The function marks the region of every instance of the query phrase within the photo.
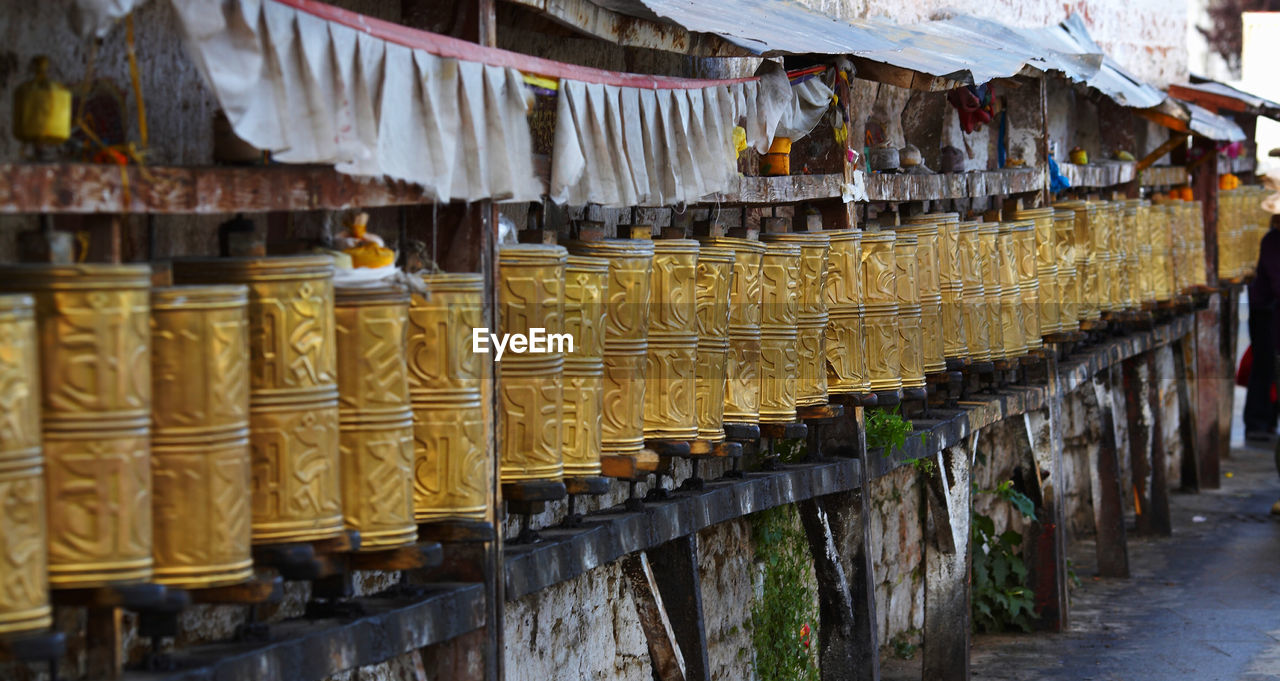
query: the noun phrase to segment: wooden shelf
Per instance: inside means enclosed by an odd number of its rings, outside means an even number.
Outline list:
[[[886,201],[899,202],[965,198],[1015,194],[1038,191],[1044,187],[1043,172],[1037,168],[1020,168],[1014,169],[947,174],[886,174],[874,173],[866,175],[865,180],[867,199],[871,201]]]
[[[1131,161],[1101,161],[1084,165],[1077,165],[1069,163],[1063,163],[1059,165],[1060,173],[1070,182],[1071,188],[1101,188],[1110,187],[1130,182],[1136,177],[1136,163]]]
[[[1187,184],[1189,180],[1188,172],[1184,166],[1152,166],[1141,172],[1141,185],[1145,187],[1174,186]]]
[[[710,200],[731,203],[764,204],[785,203],[837,198],[842,195],[843,174],[824,174],[822,175],[796,175],[767,177],[759,176],[739,176],[739,186],[736,192],[721,194]]]
[[[280,211],[330,210],[429,203],[431,198],[417,185],[384,179],[362,178],[339,173],[330,167],[291,165],[256,166],[160,167],[117,166],[76,163],[42,164],[6,164],[0,164],[0,214],[43,213],[114,213],[217,214]]]

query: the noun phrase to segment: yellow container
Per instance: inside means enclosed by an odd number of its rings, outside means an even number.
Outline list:
[[[901,342],[899,336],[899,320],[897,276],[898,267],[895,251],[896,234],[891,231],[865,232],[862,241],[863,288],[865,304],[864,330],[870,391],[877,392],[899,390],[903,387]]]
[[[729,350],[726,365],[725,401],[723,418],[725,423],[756,424],[760,422],[761,318],[762,265],[766,246],[758,241],[728,237],[704,237],[699,239],[703,247],[711,246],[733,249],[735,258],[730,297],[729,322]]]
[[[564,345],[554,340],[563,336],[565,269],[568,252],[561,246],[538,244],[518,244],[503,246],[499,251],[498,314],[499,336],[515,339],[519,334],[529,339],[527,353],[512,345],[500,359],[495,355],[501,438],[501,483],[529,480],[560,479],[563,475],[562,443],[563,437],[563,377]],[[536,337],[534,329],[542,329],[547,340],[544,352],[535,347]]]
[[[725,406],[726,365],[728,361],[730,302],[734,274],[735,254],[731,248],[705,245],[700,248],[698,261],[695,294],[697,329],[698,333],[695,402],[699,441],[720,442],[724,440],[723,418]]]
[[[18,85],[14,91],[13,122],[14,136],[21,141],[38,144],[52,145],[64,143],[70,137],[72,118],[72,94],[66,87],[49,77],[49,58],[44,56],[37,56],[32,60],[33,78]]]
[[[760,163],[760,171],[762,176],[784,176],[790,174],[789,161],[789,156],[792,144],[792,139],[785,137],[776,137],[772,142],[768,153],[763,156]]]
[[[834,230],[827,232],[830,242],[828,273],[824,294],[828,316],[825,340],[825,350],[828,390],[830,394],[856,394],[870,392],[863,332],[863,318],[865,314],[862,304],[862,232],[855,230]]]
[[[49,584],[54,588],[85,588],[149,580],[152,570],[152,478],[150,448],[152,393],[149,320],[150,268],[144,265],[13,265],[0,267],[0,291],[30,291],[35,301],[40,356],[42,420],[47,509]]]
[[[253,543],[299,542],[333,538],[344,531],[341,499],[334,315],[333,262],[330,256],[299,256],[295,257],[222,258],[175,261],[173,268],[175,282],[181,284],[237,283],[249,285],[250,363],[250,440],[253,469]]]
[[[251,468],[249,442],[249,356],[248,293],[245,286],[212,285],[153,289],[151,296],[152,383],[153,387],[152,446],[154,569],[153,582],[181,588],[205,588],[239,583],[252,576],[251,535]]]
[[[683,239],[665,239],[654,241],[644,412],[644,433],[647,440],[696,440],[698,430],[695,409],[695,391],[698,336],[696,322],[696,288],[698,241]]]
[[[797,314],[797,352],[798,370],[796,384],[796,406],[826,405],[828,388],[826,366],[826,331],[829,319],[825,289],[827,282],[831,238],[827,232],[794,232],[762,235],[762,239],[768,243],[791,243],[801,247],[799,290]]]
[[[482,383],[491,376],[491,355],[473,352],[473,329],[483,327],[484,281],[482,275],[465,273],[422,274],[428,295],[411,295],[407,349],[408,384],[414,423],[414,513],[418,523],[448,519],[483,520],[486,516],[492,479],[492,460],[487,448],[485,411],[482,405]]]
[[[760,423],[788,423],[796,420],[796,396],[798,368],[798,321],[801,255],[802,251],[800,245],[781,242],[766,243],[761,269],[761,299]]]
[[[39,363],[34,299],[27,295],[0,295],[0,385],[5,386],[0,405],[0,419],[5,425],[0,431],[0,497],[6,501],[0,508],[0,549],[4,557],[4,569],[0,571],[0,635],[8,635],[48,628],[51,624],[47,569],[45,487],[41,442]]]
[[[406,351],[410,294],[400,285],[336,290],[335,307],[338,371],[341,474],[345,527],[361,532],[361,550],[383,550],[414,543],[418,535],[414,509],[414,425],[407,378]]]
[[[608,292],[609,264],[605,259],[580,256],[569,256],[566,263],[564,331],[575,341],[573,351],[566,354],[564,362],[564,393],[563,454],[565,475],[570,477],[599,475],[601,471],[601,418],[604,386],[603,369],[606,300]]]
[[[609,274],[604,343],[604,383],[602,425],[602,452],[606,454],[636,454],[644,448],[644,415],[647,342],[649,327],[652,270],[655,246],[650,240],[607,239],[599,241],[575,242],[569,246],[573,254],[606,259],[609,264]]]

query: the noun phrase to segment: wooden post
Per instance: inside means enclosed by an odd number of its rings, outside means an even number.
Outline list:
[[[623,574],[629,584],[641,627],[644,631],[651,658],[653,675],[657,681],[685,681],[685,667],[656,582],[645,553],[639,552],[630,554],[622,559]]]
[[[969,652],[971,637],[970,571],[971,563],[970,523],[971,515],[970,452],[966,449],[955,448],[936,453],[934,470],[927,476],[926,487],[929,510],[925,543],[925,600],[923,666],[922,678],[940,681],[967,681],[970,677]]]
[[[1171,519],[1168,494],[1167,463],[1163,427],[1163,408],[1160,396],[1158,375],[1156,369],[1156,351],[1146,353],[1147,402],[1150,406],[1150,454],[1149,458],[1151,470],[1147,526],[1152,533],[1163,536],[1171,536]]]
[[[1101,425],[1101,435],[1093,472],[1093,501],[1096,535],[1096,549],[1099,574],[1104,577],[1129,577],[1129,570],[1123,500],[1121,486],[1116,431],[1111,400],[1106,399],[1104,382],[1096,376],[1091,380]]]
[[[1195,400],[1195,371],[1194,332],[1175,340],[1172,345],[1179,412],[1179,433],[1182,449],[1180,489],[1192,492],[1199,492],[1201,488],[1200,479],[1201,471],[1196,419],[1197,407]]]
[[[1042,509],[1038,509],[1032,541],[1028,543],[1026,561],[1035,593],[1036,607],[1039,617],[1033,626],[1050,631],[1060,631],[1066,628],[1069,616],[1069,604],[1066,567],[1065,514],[1064,490],[1058,490],[1058,484],[1065,481],[1063,458],[1063,438],[1060,426],[1061,400],[1058,390],[1059,377],[1056,353],[1048,352],[1046,359],[1046,403],[1044,408],[1024,415],[1028,443],[1041,475],[1040,492]]]
[[[708,656],[706,634],[703,614],[701,585],[698,567],[698,542],[696,532],[671,541],[647,551],[650,567],[666,610],[670,624],[685,664],[685,680],[690,681],[711,681],[712,677]]]
[[[1151,459],[1152,451],[1148,426],[1153,419],[1143,419],[1142,406],[1149,394],[1140,381],[1139,368],[1142,358],[1135,357],[1124,360],[1122,368],[1122,380],[1125,402],[1125,417],[1129,427],[1129,457],[1131,464],[1132,490],[1137,534],[1152,534],[1153,494],[1151,479],[1153,474]],[[1152,405],[1153,413],[1159,405]]]

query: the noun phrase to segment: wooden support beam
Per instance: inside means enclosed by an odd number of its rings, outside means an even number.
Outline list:
[[[1219,327],[1220,334],[1220,350],[1218,379],[1220,392],[1218,402],[1219,437],[1217,442],[1219,463],[1230,458],[1235,392],[1234,377],[1237,354],[1237,346],[1240,324],[1239,312],[1242,287],[1232,287],[1222,292]]]
[[[1058,425],[1062,407],[1057,399],[1049,399],[1045,408],[1025,413],[1024,418],[1028,440],[1042,477],[1041,489],[1042,507],[1037,510],[1037,521],[1033,526],[1032,538],[1026,547],[1025,559],[1029,569],[1029,580],[1035,593],[1036,610],[1039,616],[1033,626],[1048,631],[1066,630],[1069,617],[1069,596],[1067,580],[1065,531],[1065,503],[1056,485],[1064,479],[1062,431]],[[1056,362],[1050,354],[1050,387],[1057,379]]]
[[[1138,172],[1145,170],[1180,145],[1185,145],[1185,141],[1189,134],[1180,132],[1173,132],[1167,140],[1138,162],[1136,168]]]
[[[87,644],[86,658],[88,678],[113,680],[121,678],[124,664],[123,635],[123,610],[119,607],[88,607],[87,612],[87,621],[85,633]]]
[[[1167,473],[1167,457],[1164,438],[1163,419],[1164,411],[1160,396],[1159,379],[1156,368],[1156,352],[1152,351],[1145,354],[1147,402],[1150,406],[1150,452],[1149,459],[1151,471],[1150,479],[1149,504],[1145,514],[1147,527],[1151,533],[1162,536],[1170,536],[1172,531],[1168,492],[1169,488]]]
[[[1150,424],[1152,419],[1143,417],[1143,405],[1147,400],[1148,392],[1141,379],[1140,370],[1143,360],[1136,357],[1125,360],[1122,365],[1122,380],[1125,408],[1125,418],[1128,425],[1128,441],[1131,476],[1131,495],[1133,500],[1136,522],[1137,534],[1152,534],[1153,500],[1152,480],[1153,475]],[[1158,410],[1158,405],[1152,405],[1152,411]]]
[[[1180,471],[1180,486],[1184,491],[1199,492],[1201,488],[1200,479],[1200,458],[1196,419],[1197,410],[1195,386],[1195,366],[1196,356],[1194,348],[1195,331],[1179,338],[1173,344],[1174,374],[1177,391],[1179,418],[1179,435],[1182,452]]]
[[[1092,475],[1093,506],[1095,522],[1097,562],[1099,574],[1104,577],[1129,577],[1129,571],[1123,497],[1121,486],[1117,439],[1113,405],[1106,392],[1108,378],[1096,376],[1091,379],[1094,400],[1098,413],[1101,426],[1100,442],[1096,452]]]
[[[970,594],[971,544],[970,540],[971,498],[970,467],[972,447],[957,448],[936,453],[934,470],[928,475],[926,488],[929,510],[925,543],[925,613],[924,617],[923,678],[940,681],[967,681],[970,677],[969,652],[972,631]]]
[[[690,681],[711,681],[712,677],[708,655],[707,641],[703,613],[701,584],[698,566],[698,540],[695,532],[646,551],[651,571],[655,579],[685,666],[685,680]]]
[[[1223,378],[1226,374],[1222,364],[1220,333],[1219,327],[1220,319],[1221,295],[1215,292],[1209,295],[1208,308],[1195,312],[1195,332],[1194,347],[1196,356],[1193,388],[1196,405],[1197,446],[1199,471],[1198,481],[1201,489],[1216,489],[1220,487],[1220,445],[1223,431],[1229,429],[1229,424],[1225,429],[1220,421],[1220,393],[1231,386]]]
[[[645,553],[631,553],[622,560],[623,573],[628,582],[641,627],[645,635],[651,659],[654,678],[658,681],[685,681],[685,666],[653,573]]]

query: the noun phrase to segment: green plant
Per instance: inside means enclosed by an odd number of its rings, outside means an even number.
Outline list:
[[[919,630],[912,629],[907,631],[901,632],[894,636],[891,642],[894,655],[899,658],[905,660],[911,660],[919,649],[918,645],[912,642],[912,639],[920,634]]]
[[[785,505],[754,514],[751,518],[756,557],[764,566],[762,594],[752,603],[751,616],[752,639],[757,677],[762,681],[818,681],[816,630],[818,616],[809,572],[811,565],[806,537],[800,526],[794,506]]]
[[[775,445],[775,452],[778,456],[780,461],[784,463],[791,463],[802,461],[805,457],[807,453],[807,444],[805,440],[801,439],[780,439]]]
[[[972,615],[975,628],[985,632],[997,632],[1016,627],[1029,632],[1036,614],[1034,608],[1034,594],[1027,584],[1027,569],[1020,553],[1023,535],[1011,529],[996,535],[994,522],[991,517],[975,512],[971,522],[973,552],[972,567]],[[974,494],[992,494],[1011,505],[1024,517],[1034,518],[1034,503],[1025,495],[1013,488],[1013,481],[1004,481],[992,490],[978,490],[975,483]]]
[[[883,456],[890,456],[895,450],[905,448],[907,437],[912,435],[913,427],[912,422],[903,418],[898,412],[898,407],[890,409],[870,409],[867,413],[865,427],[867,448],[884,448]],[[918,434],[922,442],[926,436],[925,431]]]
[[[913,458],[906,461],[918,471],[926,475],[932,474],[936,467],[935,461],[930,457],[923,457],[919,458]]]

